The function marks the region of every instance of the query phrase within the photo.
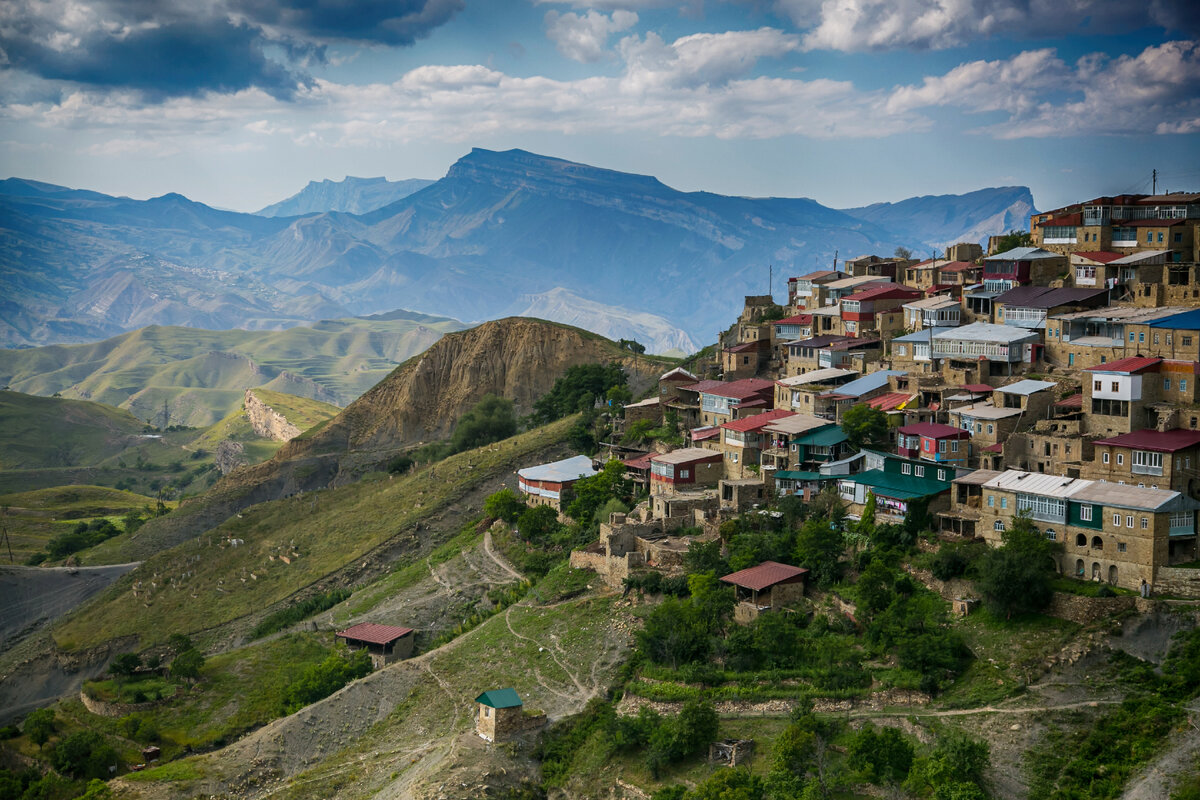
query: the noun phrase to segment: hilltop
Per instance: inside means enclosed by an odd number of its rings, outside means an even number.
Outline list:
[[[432,184],[433,180],[417,179],[390,181],[382,177],[366,178],[347,176],[341,181],[311,181],[298,193],[257,211],[257,215],[269,217],[295,216],[333,211],[361,214],[376,210],[406,197]]]
[[[206,427],[239,410],[246,389],[261,388],[339,406],[345,406],[388,374],[395,366],[429,347],[444,333],[466,327],[456,320],[403,311],[373,317],[326,320],[313,325],[277,331],[214,330],[169,326],[151,326],[90,344],[50,346],[20,350],[0,350],[0,385],[22,392],[97,401],[129,410],[136,416],[159,427],[174,425]]]

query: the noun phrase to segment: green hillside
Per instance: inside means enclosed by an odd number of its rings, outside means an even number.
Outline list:
[[[426,349],[447,332],[464,329],[459,321],[409,312],[396,312],[375,317],[340,319],[280,331],[208,330],[178,327],[151,326],[91,344],[0,351],[0,384],[16,391],[45,396],[61,393],[64,397],[97,401],[130,410],[134,415],[157,426],[182,425],[202,427],[216,423],[239,406],[244,390],[257,387],[345,406],[390,373],[397,364]]]
[[[257,398],[285,417],[290,422],[304,431],[337,415],[341,409],[335,405],[304,397],[259,387],[252,390]]]
[[[0,391],[0,470],[18,470],[99,465],[135,447],[155,441],[145,424],[127,411],[99,403],[62,398],[39,397],[12,391]]]

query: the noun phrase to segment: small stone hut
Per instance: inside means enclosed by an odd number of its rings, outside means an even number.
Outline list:
[[[523,702],[514,688],[506,688],[482,692],[475,700],[478,705],[476,731],[482,738],[490,742],[500,741],[512,734],[522,730],[524,726],[522,716]]]
[[[409,628],[371,623],[362,623],[336,633],[336,637],[344,639],[351,649],[366,648],[370,652],[373,666],[379,668],[395,660],[407,658],[411,655],[413,649],[414,633],[413,629]]]

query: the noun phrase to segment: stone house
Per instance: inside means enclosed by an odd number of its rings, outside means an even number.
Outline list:
[[[904,312],[904,327],[913,331],[935,328],[956,327],[960,325],[962,320],[962,303],[958,298],[944,295],[936,295],[902,305]]]
[[[969,262],[971,263],[983,257],[983,248],[978,242],[962,242],[948,246],[945,251],[945,258],[950,261],[957,263]]]
[[[987,467],[997,459],[985,458],[985,454],[997,456],[1003,452],[1002,443],[1022,426],[1033,427],[1036,418],[1026,417],[1022,409],[997,407],[988,403],[974,402],[947,410],[948,424],[968,432],[970,436],[967,467]]]
[[[410,628],[370,623],[360,623],[335,634],[336,638],[343,639],[351,650],[367,649],[371,656],[373,667],[378,669],[395,660],[406,659],[412,655],[414,636],[414,630]]]
[[[650,468],[649,485],[651,494],[666,494],[692,490],[705,487],[714,487],[724,474],[724,455],[711,449],[691,447],[678,449],[664,454],[656,454],[649,457]]]
[[[527,727],[523,718],[523,702],[514,688],[507,688],[482,692],[475,700],[478,705],[476,717],[476,731],[480,737],[490,742],[504,741]]]
[[[763,371],[769,363],[772,352],[772,340],[768,337],[747,342],[743,342],[723,348],[721,352],[722,377],[726,380],[736,380],[753,377]]]
[[[737,604],[734,613],[735,622],[747,625],[763,613],[778,611],[794,605],[804,597],[807,569],[766,560],[756,566],[720,577],[720,581],[735,587]]]
[[[960,292],[967,287],[981,283],[982,279],[983,266],[969,259],[956,260],[944,263],[939,270],[939,279],[941,284],[957,287]]]
[[[1143,578],[1153,586],[1158,568],[1196,559],[1196,513],[1200,503],[1177,492],[1013,470],[1007,470],[983,484],[978,533],[996,547],[1019,509],[1028,511],[1037,529],[1048,538],[1063,544],[1063,551],[1056,557],[1061,573],[1084,579],[1105,582],[1137,590]]]
[[[1170,328],[1171,320],[1186,326],[1190,309],[1183,307],[1146,308],[1130,306],[1118,306],[1051,315],[1046,324],[1046,358],[1051,364],[1079,369],[1086,369],[1133,356],[1152,356],[1178,360],[1200,360],[1200,356],[1188,356],[1194,351],[1200,336],[1194,337],[1183,328]],[[1186,346],[1183,337],[1188,337]]]
[[[639,421],[648,421],[660,426],[663,420],[663,405],[660,397],[651,397],[635,403],[626,404],[623,408],[624,416],[624,429],[628,430],[630,426]]]
[[[690,386],[699,382],[699,378],[690,372],[680,367],[678,367],[660,376],[658,383],[659,387],[659,398],[665,404],[679,398],[679,389],[683,386]]]
[[[1040,358],[1041,338],[1039,332],[1003,325],[978,322],[936,333],[932,337],[932,357],[947,362],[947,366],[958,373],[953,377],[963,383],[980,382],[989,377],[1014,374],[1020,364],[1034,363]]]
[[[994,389],[992,401],[996,407],[1021,409],[1025,417],[1021,422],[1031,428],[1038,419],[1048,418],[1059,393],[1058,383],[1049,381],[1025,379]]]
[[[774,399],[774,381],[763,379],[749,378],[731,382],[706,382],[707,385],[700,389],[700,424],[707,426],[711,425],[718,426],[729,421],[759,414],[772,408]]]
[[[1031,285],[1047,286],[1053,281],[1068,273],[1069,265],[1067,256],[1036,247],[1020,247],[983,258],[983,283],[986,291],[1003,292],[1018,286]]]
[[[764,428],[779,419],[794,416],[794,412],[781,409],[776,409],[767,412],[721,424],[721,447],[724,458],[724,478],[739,479],[759,474],[761,453],[770,446],[770,434],[764,433]]]
[[[959,468],[950,464],[941,465],[863,449],[863,471],[839,477],[837,483],[838,495],[847,503],[850,516],[857,517],[863,512],[869,495],[873,494],[876,499],[876,512],[879,517],[900,521],[908,512],[909,503],[915,500],[925,500],[929,512],[933,513],[949,507],[951,482],[959,473]]]
[[[518,470],[518,489],[529,504],[549,506],[561,514],[563,510],[562,503],[563,492],[580,479],[598,474],[589,456],[580,455],[554,462],[526,468]]]
[[[966,466],[971,434],[962,428],[936,423],[927,422],[902,426],[897,429],[897,454],[903,458]]]
[[[822,465],[836,461],[848,455],[850,450],[846,435],[839,426],[827,420],[804,414],[797,414],[777,420],[764,427],[763,431],[768,439],[760,457],[763,474],[773,470],[800,471],[815,471]]]
[[[1042,286],[1019,286],[999,294],[993,300],[993,311],[996,323],[1034,330],[1044,330],[1048,316],[1083,309],[1100,307],[1108,304],[1108,289],[1072,288],[1053,288]]]
[[[788,279],[788,298],[789,306],[795,310],[811,308],[814,295],[814,287],[826,284],[850,276],[844,273],[833,270],[819,270]]]
[[[865,338],[887,336],[904,325],[902,313],[890,314],[908,302],[920,299],[923,295],[918,291],[897,285],[886,285],[867,289],[848,295],[841,300],[840,305],[843,331],[848,337]]]
[[[892,370],[877,370],[830,390],[817,394],[813,400],[812,415],[840,422],[843,413],[851,407],[887,393],[891,386],[890,381],[891,377],[904,375],[903,372]]]
[[[1200,496],[1200,431],[1187,429],[1160,430],[1137,430],[1137,431],[1094,441],[1094,458],[1084,469],[1084,477],[1115,483],[1178,491],[1190,497]]]
[[[810,413],[812,405],[810,397],[806,402],[805,395],[813,394],[805,388],[814,386],[829,388],[846,383],[858,377],[858,373],[852,370],[831,368],[810,371],[805,373],[784,378],[775,381],[775,393],[774,404],[775,408],[789,409],[801,413]]]

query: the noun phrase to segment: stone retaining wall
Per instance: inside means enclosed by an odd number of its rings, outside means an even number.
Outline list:
[[[1045,613],[1052,616],[1081,624],[1087,624],[1097,620],[1120,612],[1137,608],[1139,598],[1132,596],[1124,596],[1104,598],[1100,597],[1089,597],[1059,592],[1055,592],[1052,600]]]
[[[81,689],[80,700],[88,711],[99,716],[112,717],[122,717],[135,712],[146,711],[158,706],[170,698],[163,698],[158,700],[140,703],[120,703],[100,700],[89,696]]]
[[[1200,599],[1200,569],[1190,569],[1174,567],[1160,567],[1155,577],[1154,590],[1155,594],[1164,594],[1191,599]]]

